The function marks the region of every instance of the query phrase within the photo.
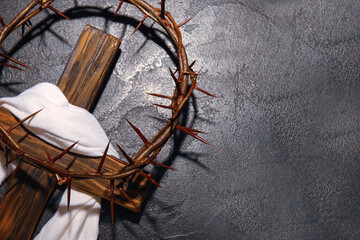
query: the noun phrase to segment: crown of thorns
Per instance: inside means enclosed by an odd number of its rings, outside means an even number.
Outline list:
[[[171,105],[165,105],[153,104],[159,107],[171,110],[171,117],[163,128],[149,141],[134,124],[126,120],[138,135],[144,144],[138,152],[131,157],[117,144],[116,145],[126,160],[115,159],[126,165],[122,168],[109,171],[102,171],[102,167],[106,158],[110,142],[107,146],[97,168],[92,171],[77,172],[59,167],[55,162],[59,160],[75,146],[77,142],[74,143],[58,155],[52,158],[47,150],[44,151],[44,159],[40,159],[24,151],[11,136],[11,131],[23,123],[36,115],[40,110],[32,114],[18,122],[7,130],[0,126],[0,140],[3,142],[6,165],[10,164],[17,159],[19,159],[19,163],[8,182],[10,182],[22,161],[57,175],[61,181],[66,182],[70,191],[72,179],[80,179],[99,178],[106,179],[110,181],[109,189],[111,198],[111,215],[113,221],[114,189],[116,186],[120,191],[128,200],[132,202],[124,190],[124,183],[137,173],[148,179],[157,186],[160,186],[153,178],[143,172],[143,168],[150,164],[164,167],[175,170],[155,160],[157,156],[171,135],[177,130],[179,130],[207,144],[211,145],[197,134],[204,132],[183,126],[178,125],[180,115],[185,104],[195,89],[210,96],[217,97],[197,87],[196,79],[199,74],[194,72],[192,68],[195,62],[189,64],[179,28],[190,20],[191,18],[177,25],[170,12],[165,10],[165,0],[161,0],[159,8],[154,7],[145,1],[141,0],[121,0],[116,10],[115,15],[116,15],[124,2],[134,5],[144,14],[143,18],[135,29],[134,32],[142,25],[146,18],[150,18],[155,22],[165,29],[169,36],[176,46],[176,52],[178,60],[178,65],[175,71],[169,68],[171,77],[175,84],[175,88],[172,96],[167,96],[157,93],[147,93],[153,96],[166,99],[171,100]],[[54,8],[51,4],[55,0],[32,0],[18,15],[7,24],[3,20],[0,15],[0,22],[3,28],[0,32],[0,45],[16,28],[29,24],[31,18],[32,18],[43,10],[48,9],[65,18],[70,20],[66,15]],[[19,70],[24,70],[20,67],[31,69],[31,68],[19,61],[0,52],[0,56],[13,63],[1,62],[0,64]],[[13,157],[9,157],[10,151],[14,152]],[[70,202],[70,194],[67,201]],[[138,207],[133,203],[136,208]]]

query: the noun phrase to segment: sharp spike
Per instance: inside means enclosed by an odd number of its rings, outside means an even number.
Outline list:
[[[121,0],[118,6],[114,15],[115,16],[117,14],[121,7],[124,1],[125,0]]]
[[[149,148],[150,144],[148,141],[138,128],[133,125],[130,121],[126,119],[126,120],[135,131],[137,133],[144,143],[147,148],[148,146]]]
[[[191,64],[190,62],[189,69],[190,69],[195,65],[196,61],[195,59]],[[176,71],[173,73],[177,73],[179,70],[179,68],[176,68]]]
[[[23,156],[23,154],[17,154],[13,156],[5,165],[5,167],[6,167],[17,159]]]
[[[139,171],[139,174],[144,177],[146,178],[151,182],[157,186],[161,188],[163,187],[158,183],[157,183],[155,179],[154,179],[150,176],[144,172],[143,171]]]
[[[203,93],[212,97],[218,98],[218,97],[214,95],[209,93],[202,89],[196,86],[195,85],[195,89]]]
[[[170,109],[175,111],[176,109],[174,107],[170,106],[155,104],[153,104],[154,106],[161,107],[166,109]]]
[[[41,111],[44,109],[41,109],[36,112],[32,114],[31,114],[20,121],[8,129],[7,132],[10,132],[17,127],[29,119],[33,117]]]
[[[46,154],[48,159],[51,164],[52,160],[52,159],[47,149],[45,149]]]
[[[177,124],[176,128],[181,131],[197,139],[202,142],[211,146],[213,146],[213,145],[209,143],[200,137],[196,134],[191,131],[188,128],[178,125]]]
[[[129,166],[129,163],[115,157],[113,155],[112,158],[113,159],[118,162],[127,166],[128,164]]]
[[[110,200],[111,204],[111,221],[113,225],[114,221],[114,181],[112,178],[110,181],[110,188],[111,202]]]
[[[67,205],[68,211],[70,207],[70,203],[71,189],[71,184],[72,178],[71,176],[67,176],[67,192],[68,190],[67,197]]]
[[[7,189],[8,192],[9,189],[8,188],[10,185],[10,183],[14,178],[16,174],[20,168],[21,162],[19,162],[16,167],[14,171],[12,173],[6,184],[5,189]]]
[[[72,149],[78,142],[77,140],[75,143],[74,143],[58,155],[50,161],[52,162],[50,163],[53,163],[57,160],[59,159]]]
[[[140,212],[141,211],[139,207],[137,207],[135,203],[127,194],[121,186],[119,189],[121,193],[125,196],[127,200],[131,202],[136,209]]]
[[[32,68],[26,65],[18,60],[15,59],[9,56],[2,53],[0,53],[0,56],[8,59],[11,61],[16,63],[22,66],[31,70],[33,70]],[[19,69],[23,71],[25,70]],[[11,66],[13,66],[12,64]]]
[[[191,69],[194,65],[196,62],[196,60],[195,60],[189,65],[189,69]],[[180,70],[179,69],[178,67],[174,73],[176,73]]]
[[[128,156],[126,152],[117,144],[116,144],[118,148],[122,154],[130,164],[134,164],[134,162],[130,156]]]
[[[106,158],[107,154],[110,144],[111,140],[110,139],[106,147],[102,157],[100,163],[96,172],[97,173],[99,174],[103,165],[104,162]]]
[[[146,94],[157,97],[164,98],[172,100],[172,97],[164,95],[152,93],[146,93]]]
[[[180,127],[187,129],[189,131],[198,133],[207,134],[209,133],[198,130],[186,127],[182,126]]]
[[[191,71],[183,71],[184,74],[193,75],[197,76],[200,75],[201,75],[201,74]]]
[[[146,160],[146,164],[149,164],[153,162],[154,160],[154,158],[155,160],[159,151],[158,149],[156,152],[153,152],[155,153]]]
[[[190,69],[193,67],[196,62],[196,60],[194,60],[189,66]]]
[[[175,73],[171,70],[173,69],[169,68],[170,73],[172,77],[176,84],[177,84],[182,82],[180,81],[176,78]]]
[[[171,167],[164,164],[160,163],[156,161],[151,161],[153,162],[149,162],[152,164],[163,167],[170,169],[174,171],[179,171],[176,169]]]
[[[58,14],[63,17],[71,21],[71,19],[64,14],[53,7],[48,3],[42,6],[46,7],[44,8],[48,8],[55,13]]]
[[[178,25],[179,28],[194,18],[192,17],[190,17],[190,18],[186,20],[179,24]]]
[[[167,0],[161,0],[160,5],[161,3],[161,7],[160,18],[164,19],[165,17],[165,1]]]
[[[132,33],[131,35],[133,35],[140,27],[144,22],[148,16],[146,14]]]
[[[1,62],[3,63],[0,63],[0,65],[1,65],[12,68],[17,70],[24,71],[26,71],[18,67],[11,64],[5,63]]]
[[[181,83],[181,81],[179,81],[176,77],[174,73],[171,69],[172,68],[169,68],[170,72],[171,75],[175,83],[177,92],[178,92],[181,97],[181,89],[179,83]]]

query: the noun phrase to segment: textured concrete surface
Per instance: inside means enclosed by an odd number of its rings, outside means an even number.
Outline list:
[[[110,222],[110,203],[103,201],[99,239],[360,239],[360,233],[360,106],[360,56],[360,2],[356,0],[339,1],[281,0],[212,0],[180,1],[168,0],[167,8],[179,23],[194,15],[193,20],[181,29],[190,61],[197,59],[195,67],[202,75],[198,78],[199,86],[219,96],[217,100],[196,92],[187,112],[187,125],[211,133],[203,137],[215,146],[210,147],[181,134],[172,139],[159,159],[180,171],[172,172],[156,168],[151,170],[164,188],[160,189],[152,188],[142,214],[133,214],[119,207],[115,208],[116,218],[114,226]],[[172,46],[149,19],[135,35],[129,36],[142,17],[138,10],[126,4],[117,18],[112,16],[118,1],[76,1],[60,1],[52,4],[72,18],[72,22],[64,20],[50,12],[33,19],[33,30],[26,29],[25,39],[20,41],[21,31],[16,32],[2,47],[12,56],[34,67],[34,71],[20,72],[9,69],[0,69],[0,96],[12,96],[39,82],[57,82],[78,36],[85,24],[90,24],[123,39],[121,54],[102,96],[94,113],[112,139],[122,144],[131,155],[139,148],[140,142],[124,121],[126,116],[144,130],[146,136],[153,136],[169,113],[151,106],[152,102],[165,103],[144,94],[144,92],[170,93],[172,83],[167,68],[174,66],[174,58],[169,56]],[[0,13],[7,22],[13,14],[25,5],[19,0],[8,3],[2,0]],[[55,191],[39,224],[37,232],[55,211],[62,188]]]

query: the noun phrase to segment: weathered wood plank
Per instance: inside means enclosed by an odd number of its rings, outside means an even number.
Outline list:
[[[51,156],[56,156],[63,151],[45,142],[38,138],[22,126],[19,126],[10,133],[12,137],[26,153],[38,157],[46,162],[48,161],[45,151],[46,148]],[[101,157],[90,157],[69,153],[64,155],[61,159],[55,162],[54,164],[60,167],[75,171],[82,172],[91,171],[95,172],[97,170]],[[106,199],[110,200],[109,187],[109,180],[97,179],[89,179],[85,180],[73,180],[72,185],[80,188],[88,192]],[[133,200],[140,209],[148,189],[150,182],[141,176],[137,176],[127,190],[128,194],[131,195]],[[0,125],[6,129],[16,123],[17,119],[7,110],[0,107]],[[110,171],[116,169],[120,169],[126,166],[111,156],[107,156],[102,168],[102,172]],[[115,189],[115,203],[135,212],[139,211],[122,195],[121,195],[119,190]],[[17,187],[16,180],[10,186],[13,188]],[[38,177],[30,180],[30,182],[35,182],[40,178]]]
[[[87,25],[81,35],[58,83],[59,86],[72,104],[91,110],[94,106],[104,84],[113,61],[117,56],[120,40]],[[0,239],[30,239],[37,222],[50,194],[56,183],[54,176],[23,162],[11,185],[9,190],[0,203]],[[54,155],[62,150],[43,142],[22,127],[12,131],[12,136],[18,141],[20,146],[27,152],[45,160],[44,149],[49,149],[50,153]],[[95,169],[100,158],[91,158],[67,153],[57,164],[76,170]],[[109,183],[103,180],[75,181],[73,184],[93,194],[109,199],[110,195],[108,191]],[[137,205],[141,206],[149,187],[149,182],[141,177],[137,177],[135,183],[127,191]],[[5,109],[0,109],[0,126],[9,126],[16,122],[15,117]],[[138,210],[115,190],[115,203],[134,211]],[[123,166],[109,156],[104,163],[104,170],[119,168]]]
[[[80,36],[76,45],[63,72],[57,85],[64,93],[72,104],[91,110],[95,105],[96,101],[107,78],[109,70],[111,70],[112,64],[117,55],[120,44],[120,40],[113,36],[105,33],[97,29],[87,25]]]

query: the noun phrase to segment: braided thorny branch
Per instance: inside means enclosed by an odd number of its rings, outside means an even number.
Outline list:
[[[135,6],[144,14],[144,18],[135,30],[136,31],[146,18],[149,17],[164,28],[176,46],[177,55],[179,63],[176,72],[170,71],[171,76],[175,83],[175,89],[172,97],[154,93],[150,94],[157,97],[166,98],[171,100],[171,106],[157,105],[172,110],[172,116],[166,124],[155,137],[148,141],[139,130],[132,123],[128,122],[144,142],[144,146],[131,158],[118,146],[120,150],[128,162],[124,168],[101,173],[101,168],[106,156],[107,148],[97,170],[93,172],[76,172],[58,167],[54,162],[60,158],[72,148],[77,143],[75,143],[53,159],[46,151],[47,160],[40,159],[25,152],[21,148],[10,136],[10,131],[31,117],[37,115],[35,113],[24,119],[14,126],[6,130],[0,127],[0,138],[5,146],[5,152],[7,165],[16,159],[18,159],[58,175],[67,181],[69,187],[73,178],[79,179],[96,178],[101,178],[110,180],[110,191],[113,200],[114,181],[119,182],[120,190],[126,196],[122,188],[122,184],[131,176],[137,173],[143,174],[142,169],[149,164],[164,165],[154,161],[164,145],[176,129],[180,130],[192,136],[205,143],[208,143],[196,134],[204,132],[178,125],[180,114],[185,104],[195,89],[211,96],[214,96],[201,89],[196,86],[196,78],[198,74],[192,71],[192,64],[189,65],[186,52],[182,42],[182,38],[179,27],[188,21],[178,25],[174,20],[171,14],[165,10],[165,0],[161,0],[161,8],[155,8],[145,1],[141,0],[121,0],[115,15],[125,1],[126,2]],[[29,22],[31,18],[46,8],[66,18],[66,16],[50,5],[54,0],[32,0],[30,4],[19,13],[11,22],[6,25],[0,16],[0,23],[4,26],[0,33],[0,44],[4,41],[7,36],[17,28]],[[0,56],[6,58],[15,63],[27,68],[27,66],[12,58],[0,52]],[[9,150],[15,151],[15,155],[10,159],[8,159]],[[19,69],[17,66],[9,64],[3,63],[4,65]],[[155,180],[149,179],[153,182]]]

